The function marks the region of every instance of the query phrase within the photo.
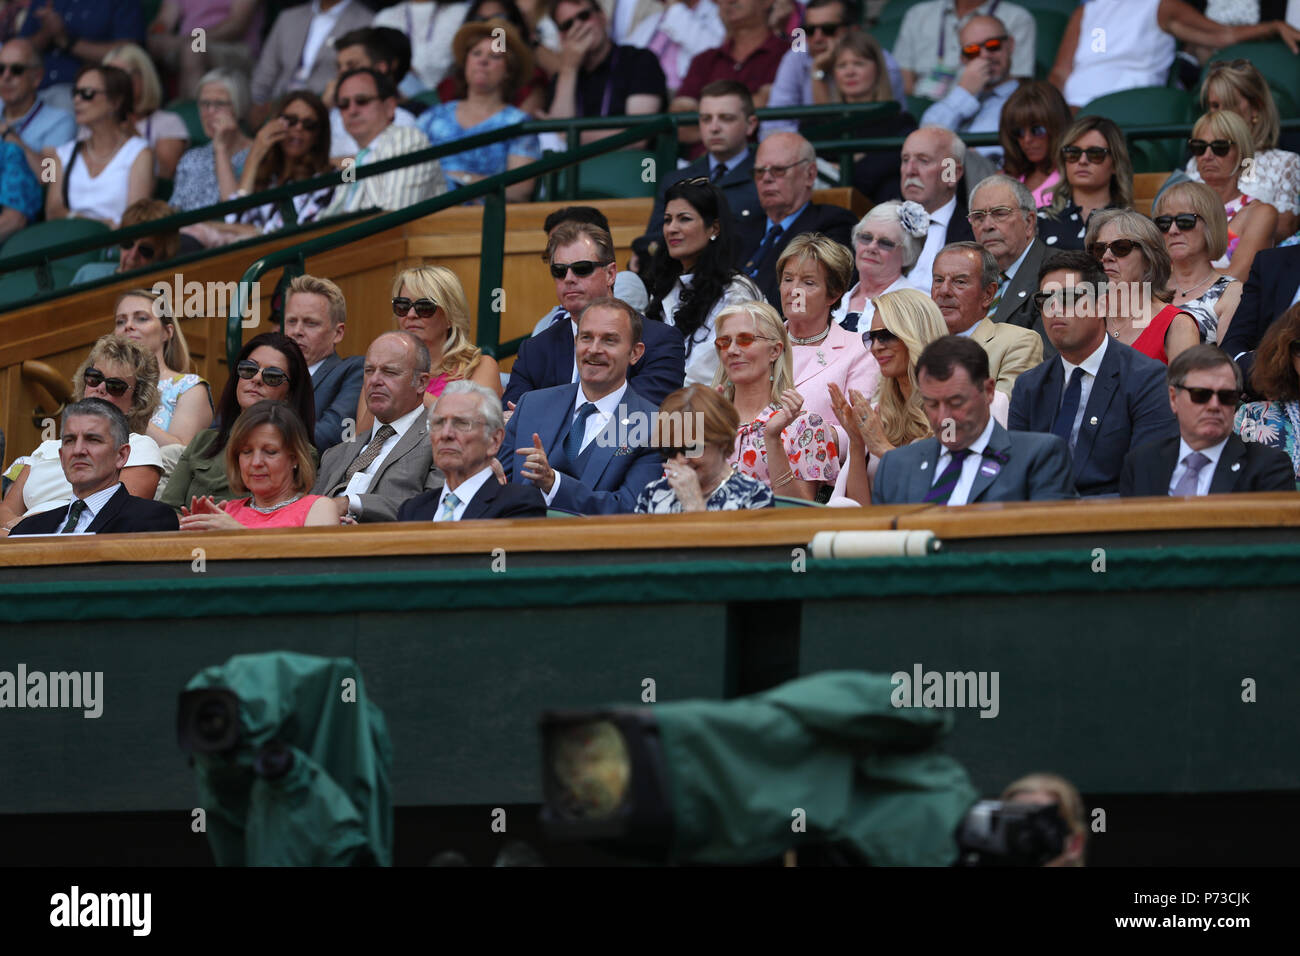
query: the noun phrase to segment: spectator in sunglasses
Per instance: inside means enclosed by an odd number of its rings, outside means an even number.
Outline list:
[[[173,180],[179,159],[188,146],[189,134],[183,119],[176,113],[161,109],[163,92],[161,82],[153,63],[143,49],[135,43],[123,43],[113,47],[103,59],[105,65],[116,66],[128,74],[133,84],[133,110],[129,120],[138,134],[149,144],[155,155],[155,176],[165,180]]]
[[[1120,481],[1120,496],[1197,496],[1235,492],[1295,490],[1292,460],[1281,449],[1254,441],[1245,441],[1232,432],[1243,389],[1242,370],[1217,346],[1199,344],[1185,351],[1170,363],[1167,375],[1170,406],[1178,420],[1179,435],[1134,448],[1125,458]]]
[[[1085,116],[1077,119],[1066,131],[1055,160],[1060,181],[1051,192],[1052,203],[1039,213],[1038,233],[1045,245],[1051,248],[1082,250],[1089,220],[1095,210],[1105,208],[1131,208],[1133,204],[1133,170],[1123,133],[1113,121],[1099,116]]]
[[[39,174],[40,152],[47,147],[54,148],[76,137],[76,123],[70,111],[56,108],[37,99],[37,92],[43,77],[43,63],[28,39],[12,39],[0,47],[0,99],[4,104],[3,114],[0,118],[0,140],[22,147],[34,174]]]
[[[1059,91],[1049,83],[1042,81],[1025,81],[1011,94],[1003,108],[998,128],[1003,158],[1003,173],[1018,180],[1029,189],[1038,208],[1049,207],[1052,201],[1051,192],[1062,180],[1058,160],[1063,134],[1073,121],[1069,109]]]
[[[960,134],[998,131],[1003,108],[1021,81],[1010,77],[1010,67],[1015,47],[1015,39],[1010,35],[1003,21],[993,16],[975,16],[960,31],[962,69],[955,82],[944,97],[930,106],[921,117],[921,125],[942,126]],[[1001,163],[1002,149],[996,146],[976,148],[996,163]]]
[[[1036,23],[1029,11],[1015,4],[993,0],[929,0],[909,7],[903,19],[893,51],[902,68],[905,93],[940,101],[948,93],[963,71],[960,33],[975,17],[995,15],[1004,25],[1004,31],[1014,42],[1014,51],[1011,57],[1010,74],[1016,77],[1033,77],[1035,73]]]
[[[1202,183],[1181,181],[1167,188],[1155,199],[1152,214],[1155,225],[1162,234],[1171,262],[1171,291],[1175,294],[1169,303],[1193,315],[1200,330],[1202,341],[1209,345],[1221,342],[1242,297],[1243,283],[1213,265],[1227,247],[1228,226],[1222,203],[1212,189]]]
[[[1289,457],[1296,486],[1300,489],[1300,306],[1291,306],[1271,325],[1253,356],[1254,361],[1250,377],[1251,391],[1265,400],[1244,404],[1237,412],[1234,422],[1234,430],[1245,442],[1257,442],[1282,451]]]
[[[91,262],[80,267],[72,280],[73,286],[138,269],[151,268],[176,256],[180,248],[180,230],[170,229],[155,235],[139,237],[119,242],[119,259],[116,264],[109,262]],[[121,229],[148,222],[161,220],[177,214],[179,210],[158,199],[146,198],[131,204],[122,214]]]
[[[121,471],[120,480],[130,494],[142,498],[153,499],[163,472],[163,459],[156,442],[145,434],[158,401],[158,362],[148,350],[123,337],[110,334],[101,337],[75,372],[72,382],[74,403],[86,398],[98,398],[116,407],[126,418],[129,428],[130,456]],[[31,455],[16,459],[7,475],[13,482],[0,505],[0,527],[8,528],[24,517],[67,505],[74,492],[60,461],[60,439],[54,438],[42,443]]]
[[[391,45],[385,41],[385,32],[372,27],[364,27],[344,34],[334,41],[333,48],[340,76],[354,69],[370,69],[386,74],[397,84],[396,74],[399,69]],[[330,138],[330,155],[335,166],[339,166],[344,158],[356,156],[360,148],[346,128],[336,102],[337,79],[331,81],[321,99],[329,111]],[[399,101],[394,111],[393,124],[401,126],[417,127],[417,117],[423,108],[421,104],[401,101],[399,94]]]
[[[831,317],[851,333],[869,328],[874,314],[874,298],[899,289],[910,288],[906,276],[918,259],[928,234],[929,216],[919,203],[891,201],[873,206],[854,228],[851,236],[858,281],[843,294]]]
[[[300,348],[293,340],[278,332],[267,332],[254,337],[244,345],[218,402],[214,427],[199,432],[186,448],[159,499],[178,512],[191,505],[192,499],[209,497],[220,503],[233,497],[227,476],[225,450],[233,427],[241,412],[264,400],[283,401],[296,411],[310,435],[315,429],[315,404],[310,375]]]

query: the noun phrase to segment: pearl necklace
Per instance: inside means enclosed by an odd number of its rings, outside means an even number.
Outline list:
[[[250,496],[248,507],[262,514],[270,514],[282,509],[292,504],[301,499],[304,496],[300,493],[295,495],[287,500],[270,506],[264,507],[259,506],[254,503],[254,499]]]
[[[791,334],[790,337],[792,343],[798,345],[810,345],[818,343],[828,336],[830,328],[829,323],[826,329],[815,335],[805,338],[797,337]]]

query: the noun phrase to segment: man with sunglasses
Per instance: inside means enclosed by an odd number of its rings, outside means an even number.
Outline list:
[[[928,0],[910,7],[904,16],[893,51],[902,69],[906,94],[940,100],[946,95],[961,72],[961,30],[976,16],[996,16],[1005,26],[1005,33],[1015,41],[1009,69],[1014,77],[1031,78],[1035,75],[1036,24],[1032,15],[1024,8],[1002,0]]]
[[[28,39],[12,39],[0,47],[0,98],[4,104],[4,111],[0,121],[0,137],[3,141],[24,147],[27,160],[35,173],[40,169],[40,151],[46,147],[55,148],[76,137],[76,124],[72,113],[38,101],[37,92],[43,78],[43,63]]]
[[[376,29],[368,27],[352,31],[338,38],[334,45],[338,73],[340,77],[353,69],[368,68],[393,76],[391,52]],[[360,148],[344,125],[342,114],[335,101],[336,80],[331,82],[322,99],[330,109],[330,146],[331,160],[337,164],[344,158],[355,156]],[[417,114],[399,103],[394,110],[393,125],[417,128]],[[446,45],[450,56],[450,39]]]
[[[1234,492],[1295,491],[1295,478],[1289,456],[1279,449],[1254,442],[1245,442],[1233,433],[1234,414],[1242,399],[1244,381],[1241,369],[1219,347],[1203,344],[1182,351],[1168,366],[1169,403],[1178,421],[1179,435],[1133,448],[1124,459],[1119,489],[1120,496],[1194,496]]]
[[[973,18],[961,29],[960,38],[963,68],[956,82],[944,97],[931,105],[921,116],[921,125],[945,127],[959,134],[997,131],[1004,106],[1021,81],[1010,77],[1010,67],[1016,42],[998,17],[980,15]],[[975,148],[997,165],[1001,164],[1002,149],[997,146]]]

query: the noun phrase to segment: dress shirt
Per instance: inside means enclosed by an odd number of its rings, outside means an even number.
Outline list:
[[[1016,79],[1009,79],[976,97],[958,84],[954,85],[944,97],[931,105],[923,114],[920,120],[922,126],[941,126],[959,134],[987,132],[998,132],[1002,108],[1021,83]],[[1003,150],[1000,145],[976,147],[979,152],[993,160],[996,165],[1000,164]]]
[[[991,321],[1001,305],[1001,301],[1032,246],[1034,240],[1032,236],[1030,241],[1017,259],[1006,270],[1001,270],[999,285],[993,302],[986,316]]]
[[[1217,444],[1199,450],[1209,461],[1201,469],[1197,476],[1197,496],[1207,495],[1220,458],[1227,443],[1230,434]],[[1197,450],[1190,447],[1184,438],[1180,438],[1179,453],[1169,486],[1169,494],[1173,494],[1175,489],[1189,468],[1183,461]]]
[[[344,126],[340,110],[336,106],[330,110],[330,151],[331,157],[355,156],[359,152],[359,147],[354,138],[349,134]],[[418,128],[418,118],[405,108],[398,106],[394,114],[393,125]]]
[[[366,468],[360,469],[354,474],[345,493],[349,502],[349,512],[357,516],[363,514],[363,509],[360,494],[368,492],[370,480],[379,473],[385,460],[405,434],[415,423],[419,417],[428,411],[421,402],[412,410],[389,424],[393,427],[395,433],[384,442],[378,455]],[[384,423],[376,419],[365,441],[360,444],[359,454],[364,450]],[[365,487],[360,487],[359,476],[366,476]]]
[[[93,494],[83,499],[87,507],[80,515],[76,527],[69,534],[84,534],[103,508],[122,485],[117,482],[109,487]],[[59,529],[65,524],[73,502],[69,502],[59,523]]]
[[[960,475],[947,502],[948,507],[966,504],[975,479],[984,461],[983,453],[991,438],[995,422],[991,414],[989,420],[980,436],[968,446],[971,453],[963,461]],[[941,445],[941,451],[934,470],[933,486],[952,460],[952,456],[949,450]]]
[[[1101,345],[1078,366],[1072,365],[1061,356],[1060,360],[1064,370],[1064,380],[1058,401],[1057,408],[1059,409],[1074,369],[1081,366],[1085,373],[1080,383],[1080,395],[1079,404],[1071,430],[1069,444],[1071,451],[1076,447],[1079,433],[1094,381],[1101,365],[1110,337],[1107,333],[1103,337]]]
[[[336,25],[342,13],[353,0],[343,0],[327,11],[322,11],[320,0],[312,0],[312,17],[309,24],[298,69],[295,73],[294,79],[297,84],[304,84],[308,80],[317,58],[321,53],[326,40]],[[325,51],[325,55],[331,55],[329,51]]]
[[[726,170],[722,176],[734,169],[745,161],[749,154],[749,150],[746,145],[734,156],[724,162],[718,160],[710,153],[708,156],[709,174],[711,179],[718,165],[723,165]],[[678,6],[674,4],[674,9]]]
[[[434,516],[432,521],[458,521],[462,519],[469,502],[480,489],[486,481],[493,478],[493,473],[490,466],[485,466],[462,482],[455,489],[451,489],[445,484],[442,490]],[[443,503],[448,495],[453,493],[456,495],[458,502],[451,517],[447,518],[441,517]]]
[[[391,211],[405,208],[448,191],[439,162],[433,160],[343,184],[335,190],[334,198],[320,218],[375,207]],[[429,148],[430,144],[426,136],[416,128],[392,124],[385,129],[366,147],[357,152],[356,168]]]
[[[626,380],[619,388],[604,397],[593,402],[596,406],[596,411],[588,416],[585,422],[584,436],[580,448],[581,453],[604,430],[610,420],[615,414],[627,390]],[[576,391],[575,401],[571,409],[562,434],[567,434],[569,427],[581,406],[591,400],[586,397],[581,385]],[[555,471],[555,480],[549,493],[543,493],[546,504],[551,505],[559,489],[563,476],[559,471]]]
[[[38,99],[28,111],[18,118],[10,120],[7,116],[3,117],[3,124],[11,126],[28,148],[38,152],[46,147],[56,148],[77,137],[77,128],[75,120],[71,113],[44,103]]]
[[[708,49],[721,46],[727,37],[716,4],[711,0],[699,0],[693,9],[685,3],[672,3],[658,17],[648,16],[636,25],[626,39],[615,41],[655,51],[656,47],[652,43],[657,35],[667,42],[667,47],[660,55],[668,88],[673,92],[680,86],[694,57]],[[626,7],[635,8],[635,2],[627,2]]]
[[[851,299],[859,292],[860,281],[846,291],[832,313],[832,321],[842,324],[851,311],[850,307]],[[874,317],[875,308],[872,302],[872,297],[867,297],[864,301],[857,324],[856,331],[862,333],[869,330]],[[911,289],[906,276],[901,275],[895,280],[877,296],[904,289]]]
[[[916,262],[907,276],[908,282],[911,287],[930,295],[932,290],[932,269],[935,258],[945,244],[949,224],[957,206],[957,198],[955,192],[953,197],[945,204],[929,214],[929,226],[924,246]]]
[[[316,372],[324,362],[325,358],[308,366],[309,377],[314,377]]]

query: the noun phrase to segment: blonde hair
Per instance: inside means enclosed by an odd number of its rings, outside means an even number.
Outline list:
[[[140,95],[134,100],[134,111],[139,116],[144,117],[159,109],[162,103],[162,86],[156,68],[147,53],[135,43],[125,42],[117,44],[110,49],[101,62],[106,65],[117,65],[129,74],[132,69],[138,71],[141,79]]]
[[[285,304],[293,294],[311,294],[318,295],[326,299],[328,304],[328,314],[332,327],[346,322],[346,300],[339,286],[329,279],[304,274],[293,277],[285,294]]]
[[[438,364],[431,370],[434,377],[445,373],[452,379],[468,378],[477,366],[483,353],[471,341],[469,306],[462,284],[453,271],[441,266],[424,265],[403,270],[394,278],[391,295],[397,296],[404,284],[418,297],[426,297],[437,303],[447,317],[449,326]]]
[[[85,391],[84,372],[99,361],[109,361],[126,366],[136,380],[130,412],[125,416],[131,431],[138,434],[144,433],[161,397],[158,389],[159,371],[156,358],[152,353],[126,337],[110,333],[99,338],[84,361],[78,367],[73,378],[73,401],[82,401]]]
[[[843,245],[820,233],[803,233],[792,239],[777,261],[776,274],[779,282],[787,261],[811,261],[821,266],[828,299],[832,305],[847,291],[853,268],[853,257]]]
[[[1221,257],[1226,252],[1228,227],[1224,205],[1215,192],[1207,185],[1197,182],[1186,181],[1177,183],[1164,190],[1155,202],[1152,214],[1153,219],[1163,214],[1165,209],[1177,204],[1184,204],[1199,216],[1204,225],[1206,241],[1206,252],[1208,259],[1212,261]]]
[[[1208,132],[1210,138],[1221,138],[1229,140],[1238,150],[1238,161],[1237,174],[1240,175],[1247,160],[1253,160],[1255,154],[1254,139],[1247,121],[1234,111],[1221,109],[1204,114],[1195,122],[1192,135],[1195,139],[1200,131]]]
[[[1257,111],[1256,122],[1251,127],[1253,145],[1256,150],[1276,148],[1280,133],[1280,117],[1272,92],[1262,74],[1249,61],[1237,60],[1230,63],[1220,61],[1211,64],[1201,90],[1201,105],[1208,110],[1210,98],[1217,98],[1220,103],[1236,103],[1238,98],[1243,99]]]
[[[1061,817],[1066,824],[1071,834],[1081,837],[1083,843],[1078,857],[1066,865],[1081,867],[1085,865],[1083,849],[1086,845],[1088,829],[1085,823],[1086,811],[1081,795],[1072,783],[1059,775],[1047,773],[1028,774],[1008,785],[1001,795],[1001,800],[1006,801],[1021,793],[1045,792],[1055,797]]]
[[[929,297],[918,290],[904,289],[883,294],[872,300],[876,313],[885,329],[894,334],[907,349],[908,355],[907,373],[911,386],[910,398],[904,399],[901,388],[896,380],[882,376],[877,392],[878,412],[886,438],[897,447],[931,435],[931,427],[922,405],[916,370],[917,361],[926,346],[949,333],[941,311]]]
[[[167,368],[179,374],[188,374],[191,370],[192,360],[187,341],[180,324],[176,322],[169,306],[169,294],[138,288],[126,291],[119,295],[114,306],[114,316],[123,299],[130,297],[140,297],[150,301],[153,313],[164,327],[173,329],[173,335],[164,342],[163,351],[163,361]]]
[[[753,322],[756,334],[762,335],[781,345],[781,351],[773,363],[771,372],[770,399],[773,403],[779,400],[784,391],[794,387],[793,363],[789,338],[784,323],[776,310],[765,302],[746,302],[725,307],[717,316],[714,324],[715,330],[721,330],[724,320],[735,315],[744,315]],[[726,399],[734,402],[735,386],[727,374],[725,365],[720,363],[713,382],[714,388],[722,387]]]

